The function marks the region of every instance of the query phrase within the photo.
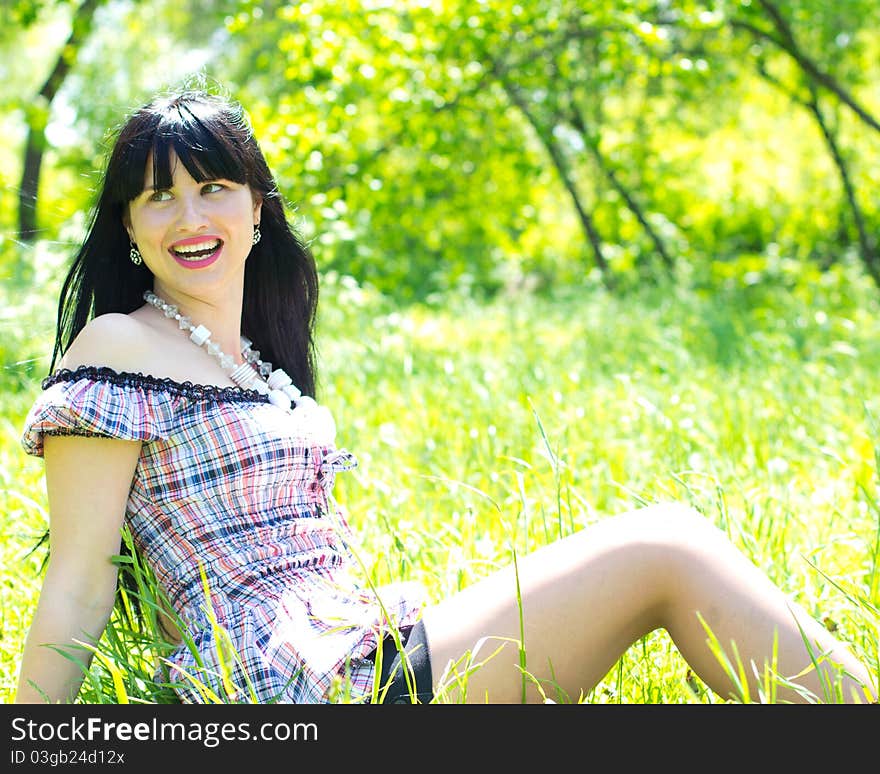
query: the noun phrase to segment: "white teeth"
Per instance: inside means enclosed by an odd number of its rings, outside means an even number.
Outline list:
[[[188,254],[207,251],[214,251],[220,244],[220,240],[213,240],[195,244],[177,246],[172,248],[175,253],[180,254]]]

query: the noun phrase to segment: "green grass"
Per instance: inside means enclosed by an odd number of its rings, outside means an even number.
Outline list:
[[[823,276],[783,272],[757,279],[732,272],[709,292],[694,281],[675,286],[638,289],[614,298],[599,289],[560,291],[551,298],[508,296],[487,304],[451,297],[443,306],[396,308],[385,298],[333,276],[323,285],[320,336],[321,399],[335,411],[339,444],[355,452],[361,465],[337,478],[336,494],[362,541],[358,549],[368,581],[379,585],[404,578],[420,581],[434,600],[451,593],[544,543],[642,503],[675,498],[690,503],[721,527],[769,577],[846,640],[877,676],[880,592],[880,499],[877,486],[878,404],[876,375],[880,372],[880,318],[875,290],[852,272],[838,270]],[[20,651],[38,593],[41,552],[27,553],[47,519],[41,461],[23,455],[18,438],[23,418],[40,385],[21,378],[22,366],[50,349],[50,323],[33,311],[32,334],[7,353],[0,450],[2,492],[0,697],[10,702],[14,693]],[[633,646],[583,702],[674,703],[722,701],[695,680],[665,632],[658,631]],[[126,651],[149,653],[149,642],[132,645],[131,632],[112,630],[105,637],[81,701],[164,700]]]

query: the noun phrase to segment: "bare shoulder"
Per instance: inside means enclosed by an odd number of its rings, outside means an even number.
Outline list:
[[[118,371],[136,371],[142,369],[146,357],[155,345],[155,333],[150,327],[134,316],[120,313],[108,313],[96,317],[87,323],[74,340],[60,362],[60,367],[73,369],[83,365],[106,366]]]

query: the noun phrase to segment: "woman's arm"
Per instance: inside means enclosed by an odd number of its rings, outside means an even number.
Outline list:
[[[50,556],[37,608],[25,643],[15,703],[71,702],[75,699],[91,659],[91,653],[76,645],[73,640],[95,644],[105,629],[114,604],[118,570],[110,559],[120,551],[122,521],[142,442],[74,436],[45,436],[44,453],[50,517]],[[59,646],[79,663],[74,663],[48,645]]]

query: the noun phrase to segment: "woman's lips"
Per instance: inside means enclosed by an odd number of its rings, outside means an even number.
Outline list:
[[[169,247],[169,252],[176,262],[185,268],[196,269],[205,267],[216,261],[222,250],[223,242],[219,238],[209,237],[199,237],[182,240]]]

